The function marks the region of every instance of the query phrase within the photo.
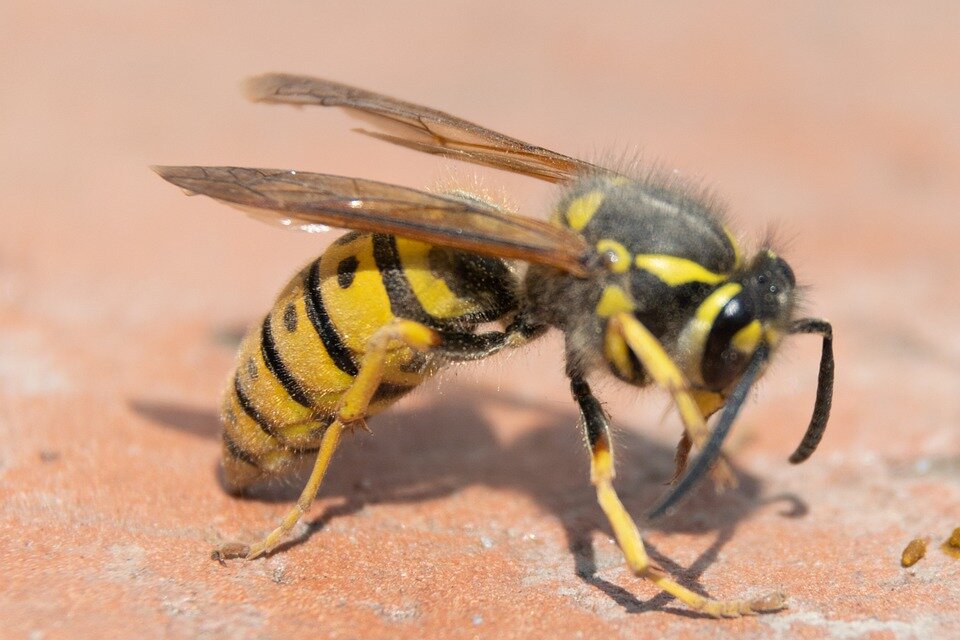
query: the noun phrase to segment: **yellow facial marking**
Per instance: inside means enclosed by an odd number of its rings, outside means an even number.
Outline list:
[[[758,320],[754,320],[735,333],[731,339],[731,345],[740,352],[748,355],[753,353],[756,349],[764,332],[761,324]]]
[[[693,282],[709,284],[717,284],[726,279],[725,275],[715,273],[708,270],[701,265],[693,261],[675,256],[655,254],[642,254],[635,257],[634,263],[637,267],[646,271],[670,286],[677,286]]]
[[[706,342],[716,318],[728,302],[743,289],[740,284],[729,283],[718,288],[705,299],[697,309],[695,315],[687,324],[682,331],[678,341],[683,358],[683,369],[694,383],[702,383],[700,363],[704,353]]]
[[[603,201],[604,197],[604,193],[598,190],[594,190],[584,195],[574,199],[567,208],[566,215],[567,222],[572,229],[578,231],[583,229],[589,222],[599,208]]]
[[[741,284],[733,283],[729,283],[714,291],[711,295],[706,298],[697,309],[695,317],[697,321],[705,324],[708,332],[716,318],[729,301],[742,290]]]
[[[604,317],[610,317],[621,312],[630,312],[635,308],[633,302],[624,290],[620,287],[616,285],[608,285],[603,291],[600,300],[597,305],[596,310],[597,315]]]
[[[708,418],[725,405],[725,398],[717,392],[701,390],[692,390],[691,394],[698,408],[705,419]]]
[[[609,270],[615,273],[623,273],[629,270],[630,266],[630,255],[627,249],[621,244],[613,240],[607,239],[603,239],[597,242],[596,247],[598,253],[603,254],[609,253],[613,260],[608,263]]]

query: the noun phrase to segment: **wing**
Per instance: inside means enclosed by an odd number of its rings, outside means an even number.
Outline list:
[[[383,131],[358,130],[375,138],[423,152],[514,172],[552,182],[564,182],[585,174],[616,174],[610,170],[508,137],[447,113],[338,83],[309,77],[284,74],[266,74],[248,79],[244,86],[247,97],[253,101],[302,105],[336,106],[348,109],[351,113],[373,124]]]
[[[161,177],[192,194],[202,194],[239,208],[263,220],[308,231],[323,225],[390,234],[466,251],[548,265],[579,276],[587,275],[586,262],[591,251],[583,238],[571,230],[548,222],[513,215],[485,202],[431,194],[408,188],[368,180],[297,171],[224,167],[153,167]]]

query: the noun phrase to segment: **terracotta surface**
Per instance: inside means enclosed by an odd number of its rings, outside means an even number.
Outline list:
[[[668,8],[627,3],[595,9],[512,3],[422,3],[404,8],[338,8],[310,3],[100,3],[81,7],[9,0],[0,5],[0,532],[0,636],[18,638],[113,637],[557,638],[734,637],[926,638],[960,636],[960,563],[936,547],[960,522],[960,251],[960,11],[954,2],[927,3],[897,10],[870,3],[816,3],[772,10],[766,3]],[[522,209],[543,217],[553,196],[547,186],[416,155],[356,136],[343,114],[247,104],[236,89],[241,77],[270,69],[328,76],[436,106],[564,152],[596,158],[634,156],[704,180],[724,197],[737,227],[756,239],[772,227],[802,280],[809,284],[807,308],[835,322],[838,368],[834,418],[820,451],[799,468],[786,463],[812,408],[819,345],[814,337],[791,341],[747,407],[729,447],[742,486],[718,498],[705,486],[668,519],[641,525],[656,558],[695,590],[726,598],[786,591],[789,610],[734,622],[698,618],[626,571],[587,482],[587,461],[561,371],[558,335],[509,357],[448,372],[372,424],[374,434],[349,438],[298,538],[264,561],[218,565],[208,554],[222,540],[252,540],[273,525],[300,489],[298,479],[263,490],[247,501],[228,497],[217,484],[217,399],[239,331],[261,315],[289,276],[334,237],[298,236],[267,228],[213,202],[187,198],[148,171],[148,164],[227,164],[308,169],[424,186],[452,176],[507,188]],[[662,393],[637,394],[609,383],[601,391],[619,427],[619,490],[639,517],[664,488],[679,427]],[[902,548],[916,536],[931,536],[928,555],[908,571],[898,565]]]

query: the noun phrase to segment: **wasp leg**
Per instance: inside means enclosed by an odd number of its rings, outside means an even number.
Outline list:
[[[494,331],[477,334],[457,332],[441,332],[442,343],[433,352],[449,361],[458,362],[472,361],[482,359],[497,353],[505,348],[512,348],[521,346],[541,335],[547,330],[548,326],[544,324],[532,323],[521,312],[502,332]]]
[[[707,391],[693,391],[692,395],[705,421],[724,406],[726,400],[721,394]],[[678,443],[675,458],[675,467],[674,474],[668,484],[674,484],[683,476],[689,459],[689,455],[693,444],[686,429]],[[714,465],[710,471],[714,484],[718,491],[735,488],[737,484],[737,479],[730,469],[728,464],[724,459],[724,464]]]
[[[674,475],[667,484],[674,484],[682,477],[687,465],[689,459],[689,455],[692,448],[692,442],[687,432],[684,431],[678,443],[675,455],[675,464]]]
[[[581,375],[571,374],[571,391],[580,408],[587,440],[591,453],[591,481],[596,488],[599,503],[610,523],[628,566],[636,576],[647,579],[691,608],[714,617],[736,617],[780,610],[785,606],[785,597],[778,592],[754,600],[715,600],[698,595],[676,582],[660,567],[652,563],[646,552],[639,530],[620,500],[612,484],[615,474],[614,461],[608,422],[600,404]]]
[[[344,429],[365,427],[364,420],[368,406],[381,381],[387,355],[399,345],[426,352],[438,343],[438,334],[420,323],[401,319],[396,319],[380,329],[369,339],[358,373],[349,389],[344,392],[335,418],[324,432],[312,472],[296,504],[281,521],[280,525],[259,542],[250,547],[244,555],[249,560],[270,552],[287,536],[309,507],[317,493]],[[232,556],[242,555],[231,545],[227,545]]]
[[[605,349],[616,364],[625,370],[629,370],[627,350],[633,353],[656,384],[670,392],[680,415],[686,435],[695,446],[702,447],[709,435],[705,417],[723,405],[714,406],[716,394],[691,391],[685,376],[653,334],[630,313],[619,313],[610,319],[605,340]],[[710,471],[717,487],[724,488],[736,485],[736,478],[726,462],[720,458]],[[685,463],[685,459],[678,455],[677,466]],[[709,408],[709,413],[700,408]],[[680,447],[685,446],[681,440]]]

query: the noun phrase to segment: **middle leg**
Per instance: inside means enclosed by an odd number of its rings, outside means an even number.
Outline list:
[[[779,610],[785,606],[785,597],[778,592],[754,600],[715,600],[701,596],[684,587],[671,578],[663,569],[652,563],[645,549],[639,530],[620,500],[612,484],[615,472],[608,422],[599,402],[593,395],[587,382],[578,374],[574,373],[570,375],[572,393],[580,408],[584,428],[591,455],[591,480],[596,489],[599,503],[610,523],[628,566],[635,575],[649,580],[691,608],[715,617],[735,617]]]

